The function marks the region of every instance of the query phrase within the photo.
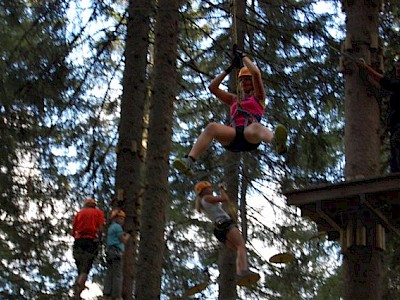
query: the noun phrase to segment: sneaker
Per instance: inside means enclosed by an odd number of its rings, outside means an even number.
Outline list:
[[[194,174],[193,167],[194,169],[194,164],[195,162],[188,156],[183,157],[185,158],[175,160],[173,163],[174,168],[178,170],[181,173],[185,175],[190,176]]]
[[[236,284],[240,286],[249,286],[254,284],[257,283],[260,278],[260,275],[257,273],[250,271],[252,270],[247,269],[247,270],[241,272],[241,274],[237,276]]]
[[[274,137],[274,145],[275,143],[276,152],[281,155],[285,154],[287,150],[287,144],[286,146],[287,138],[287,130],[283,125],[279,124],[276,128],[275,130]]]

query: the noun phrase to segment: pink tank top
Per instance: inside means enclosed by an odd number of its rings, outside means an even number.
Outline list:
[[[238,111],[236,97],[230,108],[230,117],[233,118],[235,126],[239,127],[240,126],[244,126],[246,122],[246,118],[249,118],[248,124],[249,124],[255,121],[260,121],[261,118],[264,112],[264,109],[254,96],[251,96],[247,98],[240,101],[241,110],[242,109],[243,109],[252,115],[254,116],[252,118],[250,115],[250,119],[244,112]],[[231,119],[231,123],[232,123],[232,119]]]

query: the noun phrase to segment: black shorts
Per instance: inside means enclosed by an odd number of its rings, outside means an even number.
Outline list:
[[[224,243],[227,239],[227,235],[230,230],[236,226],[235,222],[231,221],[233,220],[229,220],[219,224],[215,223],[214,224],[214,234],[217,239],[221,242]]]
[[[99,243],[94,241],[93,239],[82,238],[80,239],[76,239],[73,246],[73,255],[79,274],[83,273],[88,274],[98,253]]]
[[[254,144],[250,143],[245,139],[244,134],[244,126],[240,126],[235,128],[236,129],[236,133],[235,137],[232,142],[228,145],[223,147],[226,149],[233,152],[251,151],[257,149],[260,144],[261,143]]]

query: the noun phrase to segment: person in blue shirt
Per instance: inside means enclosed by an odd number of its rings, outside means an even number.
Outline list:
[[[105,299],[119,300],[122,299],[122,283],[123,279],[122,268],[122,256],[125,249],[125,245],[131,236],[123,230],[123,226],[126,215],[121,209],[116,209],[111,212],[111,224],[108,229],[107,234],[107,239],[106,243],[107,247],[106,254],[107,268],[104,285],[104,290],[103,292]]]

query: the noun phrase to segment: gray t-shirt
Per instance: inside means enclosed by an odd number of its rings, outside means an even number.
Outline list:
[[[222,207],[222,203],[220,202],[216,203],[212,203],[205,201],[204,197],[200,200],[204,212],[206,215],[212,222],[217,223],[221,223],[221,222],[230,220],[229,216]]]

